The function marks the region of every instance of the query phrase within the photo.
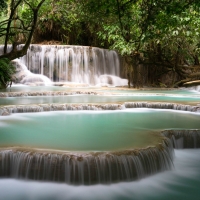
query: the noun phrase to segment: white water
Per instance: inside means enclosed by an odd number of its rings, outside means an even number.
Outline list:
[[[28,68],[31,72],[47,76],[51,81],[56,82],[70,82],[82,84],[106,86],[112,86],[127,85],[127,80],[120,78],[120,61],[118,55],[115,51],[111,51],[94,47],[79,46],[59,45],[58,46],[52,45],[31,45],[28,51],[26,56],[22,57],[21,60]]]
[[[200,85],[196,86],[194,86],[189,88],[190,90],[194,90],[195,91],[200,92]]]
[[[27,69],[26,65],[19,61],[21,60],[18,59],[16,59],[11,62],[15,65],[16,69],[16,72],[13,78],[16,83],[21,83],[26,85],[35,86],[45,86],[50,85],[52,84],[51,80],[47,77],[41,74],[35,74],[31,72]]]
[[[155,176],[156,177],[162,177],[160,178],[150,178],[139,182],[129,183],[122,183],[114,185],[108,186],[99,185],[95,187],[75,187],[66,185],[54,184],[31,182],[23,182],[10,180],[6,180],[0,181],[1,187],[0,199],[67,199],[124,199],[165,199],[172,199],[176,196],[176,199],[199,199],[199,193],[197,192],[199,187],[194,184],[198,178],[199,174],[196,169],[198,165],[197,160],[199,161],[199,156],[196,156],[193,160],[191,159],[193,154],[189,155],[179,153],[179,159],[186,161],[178,165],[175,165],[177,170],[168,173],[168,172]],[[12,188],[12,193],[10,192],[10,188]],[[186,181],[181,181],[186,178]],[[12,183],[16,183],[16,185]]]
[[[107,185],[81,186],[75,186],[63,184],[49,183],[29,181],[22,181],[11,179],[0,179],[0,199],[3,200],[170,200],[180,199],[183,200],[199,200],[200,196],[200,183],[199,179],[200,175],[200,163],[199,150],[176,150],[175,153],[174,170],[169,171],[152,176],[148,178],[133,182]]]
[[[26,55],[20,58],[21,63],[28,68],[24,70],[29,74],[21,80],[20,83],[28,85],[45,85],[49,84],[49,80],[45,83],[46,76],[53,82],[58,82],[63,84],[67,84],[71,83],[76,84],[84,84],[87,86],[91,85],[104,86],[123,86],[128,84],[127,79],[120,78],[120,60],[118,54],[112,50],[102,49],[95,47],[81,46],[59,45],[30,45],[30,46]],[[0,56],[3,52],[3,45],[0,45]],[[12,48],[9,46],[8,51]]]

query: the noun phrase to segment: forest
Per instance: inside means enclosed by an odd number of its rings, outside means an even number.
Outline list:
[[[0,83],[1,87],[7,87],[11,82],[14,69],[10,62],[11,60],[25,55],[30,44],[55,44],[82,45],[116,50],[120,56],[123,67],[123,76],[128,79],[128,86],[137,88],[145,86],[158,87],[175,87],[188,86],[200,84],[200,1],[198,0],[94,0],[0,0],[0,44],[4,45],[3,53],[0,56]],[[12,45],[12,50],[8,52],[8,45]],[[24,44],[22,49],[17,48],[19,44]]]

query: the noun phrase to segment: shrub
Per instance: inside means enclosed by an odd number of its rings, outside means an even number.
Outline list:
[[[10,60],[6,58],[2,58],[1,60],[0,58],[0,88],[6,88],[10,85],[11,87],[12,81],[12,77],[15,72],[15,67],[11,64]]]

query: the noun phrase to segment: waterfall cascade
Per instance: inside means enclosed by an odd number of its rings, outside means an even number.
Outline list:
[[[74,110],[120,110],[124,108],[122,105],[118,104],[103,104],[105,105],[97,104],[92,104],[75,105],[65,104],[42,104],[38,105],[25,105],[13,106],[15,105],[1,107],[0,110],[0,116],[12,114],[10,113],[19,113],[36,112],[40,112],[55,111]]]
[[[12,61],[12,64],[15,66],[16,70],[16,71],[13,77],[13,81],[16,83],[20,83],[28,85],[34,85],[32,86],[39,85],[50,85],[52,84],[51,80],[47,77],[41,74],[35,74],[28,70],[26,65],[19,61],[21,60],[18,59],[16,59]]]
[[[192,130],[166,130],[162,132],[162,135],[166,137],[171,139],[172,145],[173,143],[174,148],[178,149],[189,148],[200,148],[200,130],[196,129]]]
[[[10,149],[0,150],[0,176],[7,177],[30,179],[48,181],[53,181],[64,182],[72,184],[90,184],[111,183],[115,182],[136,180],[155,173],[171,169],[173,160],[173,149],[170,141],[166,139],[157,147],[150,147],[145,149],[135,150],[128,150],[124,152],[111,152],[77,153],[54,153],[25,150]]]
[[[200,92],[200,85],[198,85],[196,86],[191,87],[188,89],[194,90],[198,92]]]
[[[51,79],[51,81],[58,82],[69,82],[82,83],[92,85],[126,85],[128,81],[120,78],[120,61],[118,55],[115,51],[97,48],[95,47],[78,46],[60,45],[31,45],[28,51],[26,56],[22,57],[21,60],[27,67],[31,72],[44,75]]]
[[[20,58],[21,63],[25,65],[29,71],[33,73],[24,79],[21,83],[26,84],[30,84],[30,82],[37,82],[41,80],[41,77],[34,77],[33,74],[43,75],[47,77],[54,82],[69,82],[81,84],[93,85],[106,86],[110,85],[115,86],[120,86],[127,85],[127,79],[120,79],[120,60],[118,54],[112,50],[102,49],[95,47],[81,46],[59,45],[30,45],[30,46],[26,55]],[[4,46],[0,45],[0,54],[2,54]]]
[[[200,107],[198,106],[185,105],[181,104],[169,103],[164,103],[134,102],[126,102],[123,104],[124,103],[118,104],[120,103],[110,104],[70,104],[66,103],[62,104],[48,104],[28,105],[11,105],[1,106],[0,109],[0,116],[3,115],[8,115],[12,113],[18,113],[37,112],[58,111],[73,110],[119,110],[133,108],[144,108],[163,109],[180,110],[184,111],[195,112],[199,113],[200,111]],[[0,92],[0,97],[5,97],[2,92],[1,94]],[[17,92],[12,94],[16,97],[17,96]]]
[[[170,103],[163,103],[155,102],[157,103],[151,102],[125,102],[125,107],[128,108],[146,108],[163,109],[167,109],[178,110],[194,112],[200,112],[200,107],[199,105],[195,106],[182,104]]]

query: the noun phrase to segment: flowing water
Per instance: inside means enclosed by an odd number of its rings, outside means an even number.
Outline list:
[[[119,64],[119,59],[117,53],[114,51],[105,50],[94,47],[73,46],[61,45],[57,46],[41,45],[31,45],[27,53],[28,54],[21,59],[27,66],[29,70],[37,74],[41,74],[45,75],[51,79],[52,81],[56,81],[60,82],[65,81],[76,82],[81,83],[96,84],[100,83],[99,79],[102,74],[108,74],[118,76],[120,75]]]
[[[49,91],[81,91],[93,91],[105,93],[114,94],[139,94],[143,95],[154,94],[161,94],[166,95],[164,94],[170,95],[168,94],[177,95],[200,95],[199,91],[198,90],[194,88],[188,89],[184,88],[176,89],[155,89],[151,88],[135,89],[129,89],[125,87],[120,88],[114,87],[103,87],[89,86],[91,87],[79,86],[74,87],[67,86],[63,87],[59,86],[52,86],[54,85],[48,86],[30,86],[17,84],[13,84],[12,87],[9,87],[5,89],[0,89],[0,92],[32,92],[36,91],[40,92]]]
[[[149,95],[143,95],[145,96],[139,95],[131,95],[127,96],[123,95],[92,95],[71,95],[63,96],[65,95],[62,95],[58,96],[29,96],[19,97],[21,98],[15,97],[1,98],[0,101],[0,105],[20,105],[39,104],[66,103],[97,103],[110,103],[131,102],[138,102],[142,101],[157,102],[170,102],[174,103],[191,104],[196,104],[200,103],[200,95],[196,96],[177,96]]]
[[[175,150],[174,169],[137,181],[132,182],[107,185],[80,186],[76,186],[64,184],[29,181],[23,181],[12,179],[0,179],[0,199],[13,200],[95,200],[159,200],[174,200],[178,199],[185,200],[199,200],[200,196],[200,155],[200,150],[195,149],[191,150]]]
[[[70,111],[34,113],[13,114],[10,116],[2,116],[0,121],[1,131],[1,146],[26,146],[44,148],[50,148],[83,151],[95,151],[123,149],[131,148],[132,146],[139,147],[159,141],[158,135],[162,129],[200,129],[200,117],[199,113],[195,113],[180,111],[145,109],[127,109],[120,111]],[[76,186],[56,183],[44,182],[22,181],[11,179],[0,179],[1,190],[0,199],[51,199],[59,200],[70,199],[110,199],[137,200],[166,199],[199,199],[199,189],[200,183],[199,178],[199,150],[175,150],[174,169],[137,181],[106,185]],[[59,99],[54,103],[60,103],[61,99],[64,98],[63,102],[67,101],[67,97],[77,99],[83,97],[101,99],[108,98],[103,102],[112,102],[112,98],[121,101],[126,101],[130,98],[137,98],[145,100],[152,98],[167,101],[172,97],[172,102],[182,99],[181,102],[190,102],[199,103],[199,93],[192,91],[179,90],[175,91],[149,91],[144,96],[143,91],[131,91],[130,97],[130,91],[118,90],[114,92],[110,89],[104,90],[98,88],[100,93],[104,92],[115,93],[116,96],[109,95],[105,96],[101,95],[97,96],[89,95],[63,96],[51,97]],[[0,100],[3,101],[10,101],[12,105],[16,103],[23,104],[23,97],[7,97]],[[27,104],[36,103],[38,97],[32,97],[30,102],[28,97]],[[15,188],[12,193],[8,192],[9,187]],[[26,91],[35,91],[29,87]],[[72,89],[68,88],[68,91],[76,91],[76,89]],[[136,136],[140,133],[140,137]],[[77,102],[83,101],[82,99]],[[43,140],[45,140],[45,146]]]
[[[119,78],[121,74],[120,61],[116,52],[92,47],[64,46],[45,46],[31,45],[26,56],[20,59],[19,66],[25,70],[26,74],[18,72],[22,78],[19,82],[30,85],[45,85],[47,81],[49,86],[28,87],[15,85],[5,90],[0,90],[0,111],[1,115],[11,114],[7,116],[0,116],[0,175],[7,178],[0,179],[0,200],[46,200],[89,199],[134,200],[163,200],[172,199],[195,200],[200,199],[200,158],[198,149],[188,150],[175,150],[175,156],[173,161],[173,152],[169,140],[164,141],[160,134],[165,129],[172,129],[177,131],[177,135],[171,138],[178,147],[184,147],[184,139],[189,140],[188,145],[199,146],[199,140],[200,118],[199,110],[200,100],[199,87],[194,87],[189,90],[183,89],[167,90],[154,90],[146,89],[138,90],[113,88],[89,87],[85,86],[106,86],[127,85],[127,80]],[[138,148],[155,145],[157,145],[153,147],[136,150]],[[67,182],[64,184],[54,183],[50,181],[56,181]],[[32,181],[22,179],[31,179],[40,180],[40,182]],[[18,113],[20,112],[41,112],[39,113]],[[54,85],[64,85],[65,87],[52,86]],[[98,111],[84,111],[86,110],[100,110]],[[187,129],[192,129],[188,134]],[[3,47],[0,46],[0,54]],[[185,134],[184,138],[180,134]],[[71,84],[75,85],[72,89]]]
[[[13,61],[17,68],[17,77],[22,77],[22,80],[16,80],[19,82],[30,85],[31,84],[35,84],[37,81],[39,85],[43,82],[49,82],[48,77],[51,81],[56,82],[73,83],[93,85],[100,85],[98,86],[107,85],[127,85],[127,80],[120,78],[120,59],[118,55],[115,51],[111,50],[102,49],[94,47],[81,46],[59,45],[30,45],[27,54],[18,60]],[[0,45],[0,56],[3,51],[3,45]],[[22,74],[22,70],[25,72]],[[20,73],[18,70],[20,68]],[[7,48],[11,48],[10,46]]]
[[[0,146],[23,146],[53,149],[58,149],[70,151],[113,151],[144,147],[158,143],[160,131],[166,129],[200,129],[200,114],[181,111],[160,110],[146,109],[129,109],[121,111],[61,111],[59,112],[14,114],[10,116],[1,117],[0,126],[1,130],[0,139]]]
[[[200,129],[200,114],[190,112],[166,110],[142,109],[127,109],[120,111],[68,111],[19,114],[1,117],[1,121],[0,125],[1,131],[0,138],[1,144],[0,163],[0,176],[50,181],[55,181],[64,182],[72,184],[86,184],[109,183],[134,180],[154,173],[171,169],[172,156],[170,147],[162,146],[160,150],[152,148],[145,150],[135,151],[135,149],[158,145],[162,143],[161,131],[165,129],[181,130],[188,129]],[[30,147],[39,149],[36,151]]]

